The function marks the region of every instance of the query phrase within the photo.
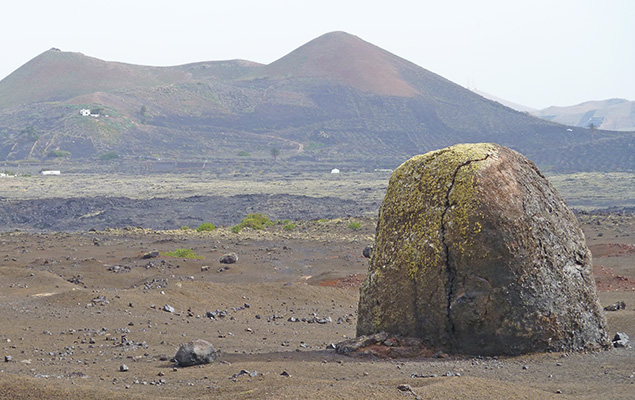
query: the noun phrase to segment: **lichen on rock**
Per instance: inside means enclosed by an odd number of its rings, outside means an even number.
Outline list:
[[[515,354],[534,351],[579,349],[606,346],[608,342],[604,318],[600,310],[591,273],[590,255],[577,220],[557,193],[533,163],[515,151],[493,144],[461,144],[415,157],[405,162],[392,174],[380,213],[375,244],[368,275],[361,288],[357,335],[368,335],[383,331],[422,339],[429,345],[446,351],[473,354]]]

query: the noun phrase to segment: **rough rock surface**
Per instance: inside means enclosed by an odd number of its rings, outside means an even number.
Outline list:
[[[224,255],[220,257],[219,262],[225,264],[233,264],[237,262],[238,258],[238,256],[234,253],[227,253],[229,254],[224,254]]]
[[[185,367],[196,365],[212,363],[217,357],[218,353],[213,346],[213,345],[206,341],[201,339],[194,340],[196,341],[186,343],[181,345],[174,358],[178,366]]]
[[[428,345],[453,353],[488,355],[597,348],[610,346],[605,319],[597,299],[590,254],[578,221],[555,190],[533,163],[515,151],[493,144],[462,144],[414,157],[398,168],[392,175],[380,213],[374,249],[367,277],[361,288],[357,335],[371,335],[381,331],[420,338]]]

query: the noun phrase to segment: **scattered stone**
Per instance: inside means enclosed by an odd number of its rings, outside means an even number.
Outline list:
[[[227,254],[222,255],[219,260],[221,264],[233,264],[237,262],[238,258],[239,257],[235,254],[237,253],[229,253]]]
[[[202,272],[208,271],[210,268],[210,266],[209,266],[205,265],[207,266],[202,266],[201,269]]]
[[[607,306],[605,307],[604,308],[605,311],[613,311],[624,310],[626,309],[626,305],[624,301],[619,301],[615,303]]]
[[[372,245],[367,245],[363,250],[362,255],[366,258],[370,258],[372,257],[373,247]]]
[[[175,312],[175,308],[167,304],[163,306],[163,310],[167,312],[173,313]]]
[[[613,339],[613,346],[617,348],[622,347],[626,348],[631,346],[630,345],[629,341],[629,337],[626,333],[622,332],[617,332]]]
[[[212,363],[218,356],[218,352],[214,348],[211,343],[201,339],[198,339],[181,345],[174,358],[176,363],[180,367],[186,367],[196,365]]]
[[[281,376],[290,377],[291,375],[286,371],[282,371],[280,374]]]
[[[4,357],[4,361],[7,362],[11,362],[13,361],[13,357],[9,355],[7,355]]]
[[[124,372],[125,372],[129,371],[129,367],[125,364],[122,364],[121,366],[120,364],[119,371]]]
[[[142,255],[141,259],[146,259],[155,258],[159,256],[159,252],[157,251],[150,251],[152,252],[148,252]]]
[[[414,394],[415,393],[410,385],[406,384],[402,384],[398,386],[397,385],[397,389],[403,392],[409,392]]]
[[[598,301],[592,272],[591,257],[578,221],[554,188],[533,163],[515,151],[493,144],[460,144],[412,158],[393,171],[380,212],[373,254],[366,279],[360,289],[357,336],[372,335],[381,331],[419,338],[432,347],[451,353],[489,355],[605,348],[610,345],[605,318]]]

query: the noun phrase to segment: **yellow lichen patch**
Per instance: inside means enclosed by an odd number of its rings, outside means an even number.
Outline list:
[[[447,260],[445,234],[446,215],[451,212],[456,231],[465,236],[473,232],[480,232],[478,221],[472,222],[471,216],[478,211],[478,194],[474,186],[480,160],[484,160],[496,150],[496,144],[467,144],[454,146],[414,157],[402,164],[391,176],[380,214],[374,252],[367,279],[361,289],[360,312],[370,318],[366,323],[372,326],[372,330],[387,329],[403,324],[404,313],[406,308],[412,311],[436,301],[440,307],[446,301],[443,294],[446,283],[445,273],[438,273],[446,268]],[[364,296],[386,295],[388,292],[402,298],[365,304]],[[461,251],[470,246],[468,242],[457,243]],[[419,298],[413,300],[414,292]],[[417,317],[406,315],[411,320]],[[423,298],[427,299],[425,304],[421,302]]]

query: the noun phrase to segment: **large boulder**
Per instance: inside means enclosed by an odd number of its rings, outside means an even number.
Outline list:
[[[533,163],[515,151],[493,144],[461,144],[411,158],[392,174],[380,212],[374,249],[367,277],[360,290],[357,336],[383,332],[420,338],[429,346],[448,352],[485,355],[512,354],[541,351],[561,351],[606,347],[610,344],[606,330],[606,322],[597,299],[590,254],[578,221],[555,190]]]

